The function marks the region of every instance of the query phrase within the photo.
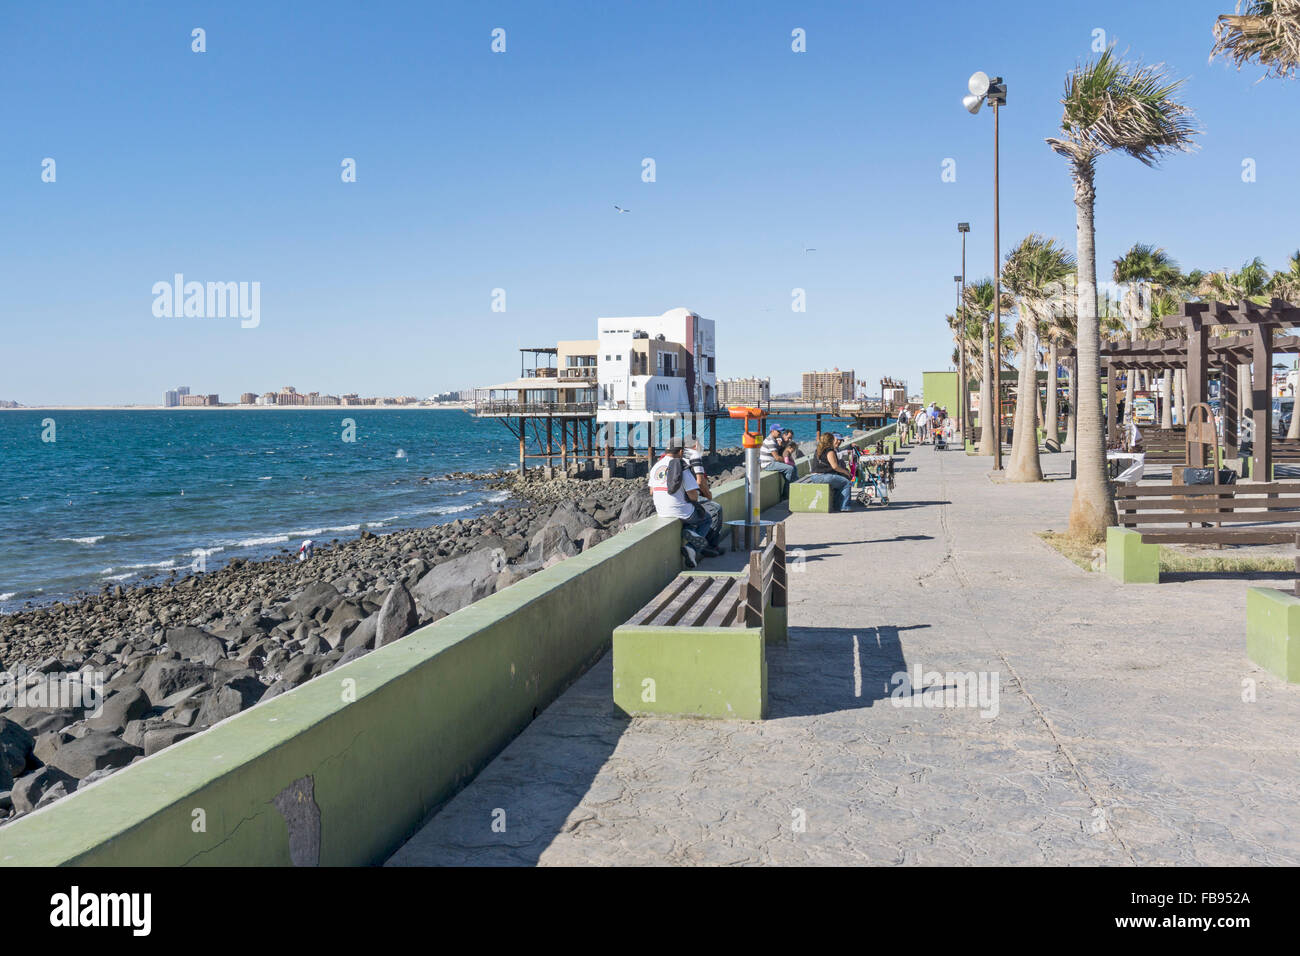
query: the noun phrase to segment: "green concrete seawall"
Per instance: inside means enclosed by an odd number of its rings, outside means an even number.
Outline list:
[[[613,630],[658,593],[681,570],[679,521],[652,517],[582,553],[267,702],[0,828],[0,865],[358,865],[382,862],[437,809],[460,790],[536,716],[608,649]],[[740,481],[719,485],[714,494],[728,519],[744,516],[744,484]],[[778,474],[765,472],[760,486],[764,508],[779,500]],[[891,425],[857,441],[868,445],[893,433]]]

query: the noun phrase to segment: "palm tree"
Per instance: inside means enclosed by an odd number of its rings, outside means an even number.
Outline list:
[[[1244,63],[1256,62],[1265,68],[1265,77],[1293,78],[1300,63],[1300,0],[1238,0],[1235,9],[1237,15],[1222,15],[1217,18],[1214,28],[1215,42],[1210,59],[1220,55],[1229,57],[1239,70]]]
[[[1039,481],[1043,480],[1036,433],[1038,342],[1041,325],[1043,333],[1050,318],[1051,306],[1060,286],[1074,271],[1074,258],[1051,239],[1031,233],[1008,255],[1003,268],[1003,284],[1014,299],[1018,320],[1020,366],[1012,448],[1006,471],[1006,480],[1017,482]]]
[[[1124,153],[1151,167],[1170,153],[1190,150],[1196,132],[1192,111],[1174,97],[1183,81],[1170,79],[1164,67],[1122,61],[1111,47],[1090,63],[1080,65],[1067,77],[1063,97],[1062,137],[1047,139],[1048,146],[1067,159],[1073,180],[1077,223],[1077,258],[1079,275],[1078,318],[1077,474],[1068,531],[1082,542],[1099,543],[1116,517],[1106,465],[1100,390],[1100,346],[1098,321],[1094,207],[1096,162],[1112,150]]]
[[[1181,273],[1175,260],[1162,248],[1136,242],[1125,254],[1113,262],[1113,278],[1116,283],[1128,287],[1122,305],[1128,321],[1128,338],[1143,337],[1163,337],[1163,329],[1152,328],[1153,300],[1181,280]],[[1172,427],[1170,403],[1172,379],[1166,372],[1163,427]],[[1125,397],[1125,410],[1132,413],[1136,375],[1130,373],[1126,376]]]
[[[977,449],[977,455],[994,455],[995,442],[999,440],[994,393],[995,384],[1001,377],[993,375],[992,364],[993,360],[990,344],[990,323],[994,308],[994,284],[991,278],[985,278],[966,286],[964,304],[970,321],[978,323],[981,329],[982,342],[980,370],[980,437]],[[1002,298],[1003,312],[1008,311],[1010,298],[1004,290]],[[1007,353],[1005,347],[1001,350],[1005,360]]]

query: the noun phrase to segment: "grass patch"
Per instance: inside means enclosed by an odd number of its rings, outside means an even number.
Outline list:
[[[1095,546],[1082,542],[1066,533],[1048,531],[1036,532],[1039,537],[1060,554],[1085,571],[1095,571],[1100,569],[1100,564],[1097,559],[1098,553],[1104,555],[1104,546],[1099,545]]]
[[[1296,569],[1295,558],[1282,556],[1241,556],[1235,555],[1213,556],[1191,555],[1173,548],[1162,545],[1159,549],[1160,571],[1174,573],[1251,572],[1271,572],[1294,573]],[[1046,531],[1036,534],[1061,555],[1085,571],[1097,571],[1104,567],[1104,546],[1085,544],[1065,533]]]
[[[1295,559],[1281,556],[1262,556],[1251,557],[1229,556],[1194,556],[1162,545],[1159,549],[1160,571],[1177,572],[1296,572]]]

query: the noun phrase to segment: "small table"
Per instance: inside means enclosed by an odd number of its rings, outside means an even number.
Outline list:
[[[731,551],[740,550],[740,540],[742,528],[745,532],[746,544],[746,550],[756,550],[761,543],[763,529],[781,523],[777,521],[766,519],[760,519],[755,523],[751,523],[743,519],[734,519],[723,523],[731,528]]]

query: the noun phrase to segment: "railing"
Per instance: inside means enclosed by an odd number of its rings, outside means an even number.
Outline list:
[[[597,374],[597,368],[594,366],[586,366],[584,367],[567,367],[560,370],[559,378],[565,380],[595,381]]]
[[[595,414],[596,402],[566,402],[524,403],[513,401],[476,401],[474,407],[474,415],[501,415],[524,416],[568,414]]]

